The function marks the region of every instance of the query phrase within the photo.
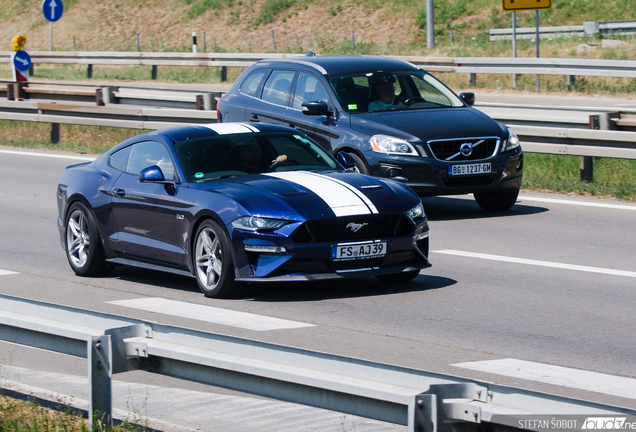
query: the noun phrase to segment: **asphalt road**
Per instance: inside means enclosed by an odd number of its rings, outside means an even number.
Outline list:
[[[431,267],[410,283],[387,285],[371,279],[341,282],[249,286],[236,300],[205,299],[191,278],[124,267],[103,278],[79,278],[72,273],[59,242],[55,193],[59,175],[65,166],[79,162],[66,159],[4,153],[0,150],[0,293],[215,332],[487,381],[622,406],[636,408],[635,380],[636,276],[636,204],[590,198],[568,197],[545,194],[524,194],[510,211],[493,214],[484,214],[469,196],[424,199],[431,229]],[[146,311],[111,303],[150,297],[208,306],[313,324],[302,328],[259,331],[242,328],[240,322],[223,324],[171,314]],[[0,343],[0,365],[85,376],[86,361]],[[476,370],[473,362],[512,359],[566,368],[563,381],[503,374],[504,368]],[[582,371],[611,375],[593,375],[599,383],[619,377],[628,389],[624,393],[576,384],[571,377]],[[155,384],[210,392],[204,386],[153,377]],[[121,374],[122,379],[136,383],[151,380],[144,373]],[[2,269],[17,273],[2,275]]]

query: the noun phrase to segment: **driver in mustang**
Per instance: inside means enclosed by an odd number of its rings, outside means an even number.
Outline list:
[[[277,166],[285,165],[287,160],[287,155],[278,155],[275,159],[268,163],[266,161],[263,153],[259,144],[255,142],[255,144],[244,147],[242,154],[243,158],[243,164],[242,171],[256,174],[271,171]]]

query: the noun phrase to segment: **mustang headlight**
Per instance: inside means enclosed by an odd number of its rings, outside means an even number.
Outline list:
[[[406,215],[410,217],[413,220],[419,219],[425,215],[424,209],[422,204],[420,201],[420,203],[411,209],[406,212]]]
[[[509,138],[508,139],[505,148],[503,149],[504,151],[509,150],[516,148],[520,146],[520,142],[518,137],[514,131],[508,127]]]
[[[384,135],[375,135],[370,138],[370,143],[374,151],[388,154],[411,155],[416,156],[418,155],[416,151],[410,143],[405,140],[390,136]]]
[[[280,228],[288,223],[288,221],[275,219],[271,219],[259,217],[249,216],[245,216],[237,219],[231,223],[232,227],[236,229],[248,231],[271,230],[275,230]]]

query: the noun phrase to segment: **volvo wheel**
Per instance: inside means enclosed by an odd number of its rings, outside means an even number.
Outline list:
[[[477,203],[483,210],[490,211],[502,211],[510,209],[515,204],[518,197],[519,191],[518,190],[510,192],[491,192],[475,193],[474,197]]]

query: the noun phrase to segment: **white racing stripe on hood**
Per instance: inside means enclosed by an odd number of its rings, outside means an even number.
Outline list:
[[[379,213],[372,201],[362,192],[358,190],[353,186],[343,181],[336,178],[331,177],[316,173],[309,172],[308,174],[327,179],[334,182],[338,183],[347,188],[355,194],[361,199],[362,199],[369,208],[371,212],[375,214]]]
[[[351,186],[326,176],[307,172],[298,171],[296,172],[266,173],[266,175],[278,178],[298,184],[318,195],[332,210],[338,217],[342,216],[353,215],[378,213],[374,206],[371,208],[366,204],[367,198],[361,198],[362,194],[352,190]]]
[[[248,133],[259,132],[259,130],[248,124],[240,123],[212,123],[200,125],[209,128],[221,135],[239,133]]]

